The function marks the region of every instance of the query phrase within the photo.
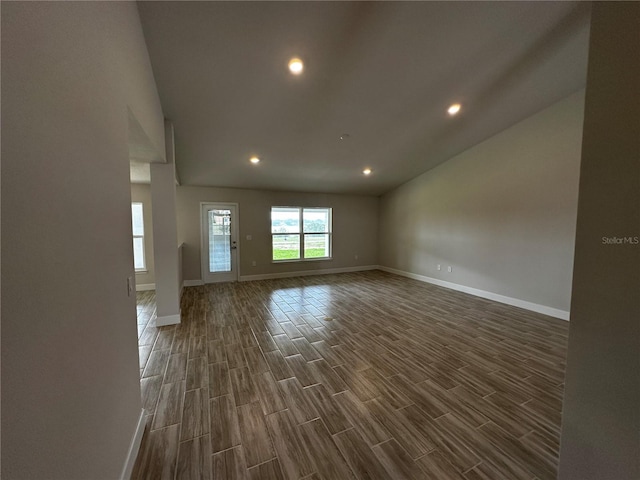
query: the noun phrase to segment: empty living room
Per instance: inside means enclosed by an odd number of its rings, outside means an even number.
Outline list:
[[[1,5],[1,331],[0,475],[6,480],[308,480],[389,479],[486,480],[639,480],[640,476],[640,2],[332,1],[266,1],[3,1]]]

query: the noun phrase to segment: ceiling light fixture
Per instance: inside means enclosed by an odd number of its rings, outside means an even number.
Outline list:
[[[365,175],[370,175],[372,172],[373,171],[369,168],[365,168],[367,169],[364,169],[362,173]]]
[[[456,104],[452,104],[448,109],[447,112],[448,110],[449,115],[455,115],[460,111],[461,107],[461,105],[457,103]]]
[[[293,58],[289,61],[288,66],[289,69],[294,75],[298,75],[302,73],[304,66],[302,60],[298,58]]]
[[[253,164],[257,164],[261,161],[260,160],[258,157],[254,156],[250,158],[250,162]]]
[[[342,140],[345,140],[349,138],[351,136],[347,133],[345,133],[340,136],[341,141]]]

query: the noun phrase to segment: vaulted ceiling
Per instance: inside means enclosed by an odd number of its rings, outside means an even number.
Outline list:
[[[142,2],[138,4],[143,27],[165,117],[173,121],[176,134],[176,162],[182,184],[301,191],[382,194],[585,86],[586,74],[589,4],[568,2]],[[302,58],[305,70],[297,77],[286,68],[292,56]],[[448,116],[447,107],[454,102],[463,105],[457,116]],[[253,166],[248,159],[255,155],[262,161]],[[361,172],[367,167],[373,170],[368,177]]]

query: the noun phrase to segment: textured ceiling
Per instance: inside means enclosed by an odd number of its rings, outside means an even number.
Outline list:
[[[566,2],[144,2],[138,6],[164,113],[174,123],[176,139],[176,163],[183,184],[301,191],[382,194],[534,113],[584,87],[586,78],[589,4]],[[305,71],[299,78],[289,73],[286,63],[295,55],[305,61]],[[456,101],[464,106],[459,116],[449,118],[445,109]],[[250,164],[247,159],[256,154],[263,160],[257,167]],[[374,170],[368,178],[361,173],[366,166]]]

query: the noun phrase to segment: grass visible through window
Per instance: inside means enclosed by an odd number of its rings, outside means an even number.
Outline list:
[[[324,248],[307,248],[305,251],[305,258],[321,258],[326,256]]]
[[[277,249],[273,251],[273,260],[289,260],[300,259],[300,255],[298,250],[286,249]],[[305,250],[305,258],[322,258],[326,256],[324,248],[311,248]]]
[[[273,249],[273,260],[299,259],[300,255],[298,250],[288,249]]]

